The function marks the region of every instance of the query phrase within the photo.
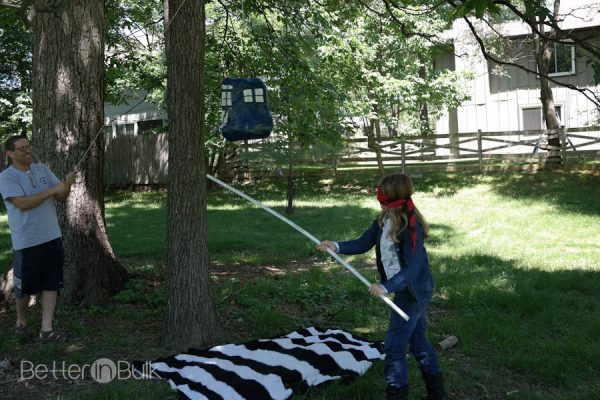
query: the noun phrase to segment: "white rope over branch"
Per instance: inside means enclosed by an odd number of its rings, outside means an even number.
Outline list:
[[[258,201],[218,179],[208,174],[207,173],[207,178],[241,197],[260,207],[266,211],[289,225],[317,244],[321,244],[321,241],[311,234],[290,220]],[[330,249],[326,251],[369,288],[372,284],[353,267],[336,253]],[[408,321],[410,317],[389,298],[385,295],[381,295],[380,298],[382,300],[403,318]]]

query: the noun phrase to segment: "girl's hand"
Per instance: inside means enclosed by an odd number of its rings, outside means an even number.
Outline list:
[[[369,293],[374,297],[379,297],[383,295],[387,294],[387,291],[382,284],[374,283],[369,288]]]
[[[328,250],[326,249],[330,249],[334,252],[337,253],[337,249],[334,243],[330,241],[326,240],[324,242],[323,240],[320,244],[316,245],[316,248],[322,251],[326,252]]]

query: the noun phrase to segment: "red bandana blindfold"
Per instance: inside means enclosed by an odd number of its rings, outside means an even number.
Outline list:
[[[399,207],[406,204],[409,228],[411,232],[412,246],[412,250],[414,254],[416,246],[416,222],[415,207],[411,197],[403,199],[392,199],[388,196],[383,193],[381,186],[377,186],[377,198],[380,203],[385,206],[391,208]]]

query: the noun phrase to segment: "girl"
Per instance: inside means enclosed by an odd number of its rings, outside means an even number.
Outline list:
[[[429,226],[412,202],[413,186],[411,179],[405,174],[394,174],[383,178],[378,188],[377,198],[381,205],[382,212],[360,238],[351,241],[339,242],[323,241],[316,247],[324,251],[328,248],[338,253],[347,255],[365,253],[375,245],[376,249],[376,263],[381,279],[381,284],[372,284],[368,292],[375,297],[388,293],[394,293],[394,302],[411,317],[407,321],[392,311],[385,340],[385,366],[386,392],[388,400],[399,400],[408,399],[408,385],[406,351],[407,346],[415,358],[425,381],[429,400],[447,400],[437,354],[426,338],[425,309],[432,297],[434,283],[430,270],[424,240],[428,235]]]

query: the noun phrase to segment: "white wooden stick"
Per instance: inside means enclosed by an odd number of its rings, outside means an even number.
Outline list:
[[[304,235],[316,244],[320,244],[322,242],[311,234],[290,220],[258,201],[218,179],[208,174],[207,173],[207,178],[243,198],[258,206],[289,225]],[[327,252],[353,274],[369,288],[372,284],[353,267],[336,253],[330,249],[327,249]],[[401,309],[389,298],[385,295],[381,295],[380,298],[398,314],[407,321],[409,320],[409,316]]]

